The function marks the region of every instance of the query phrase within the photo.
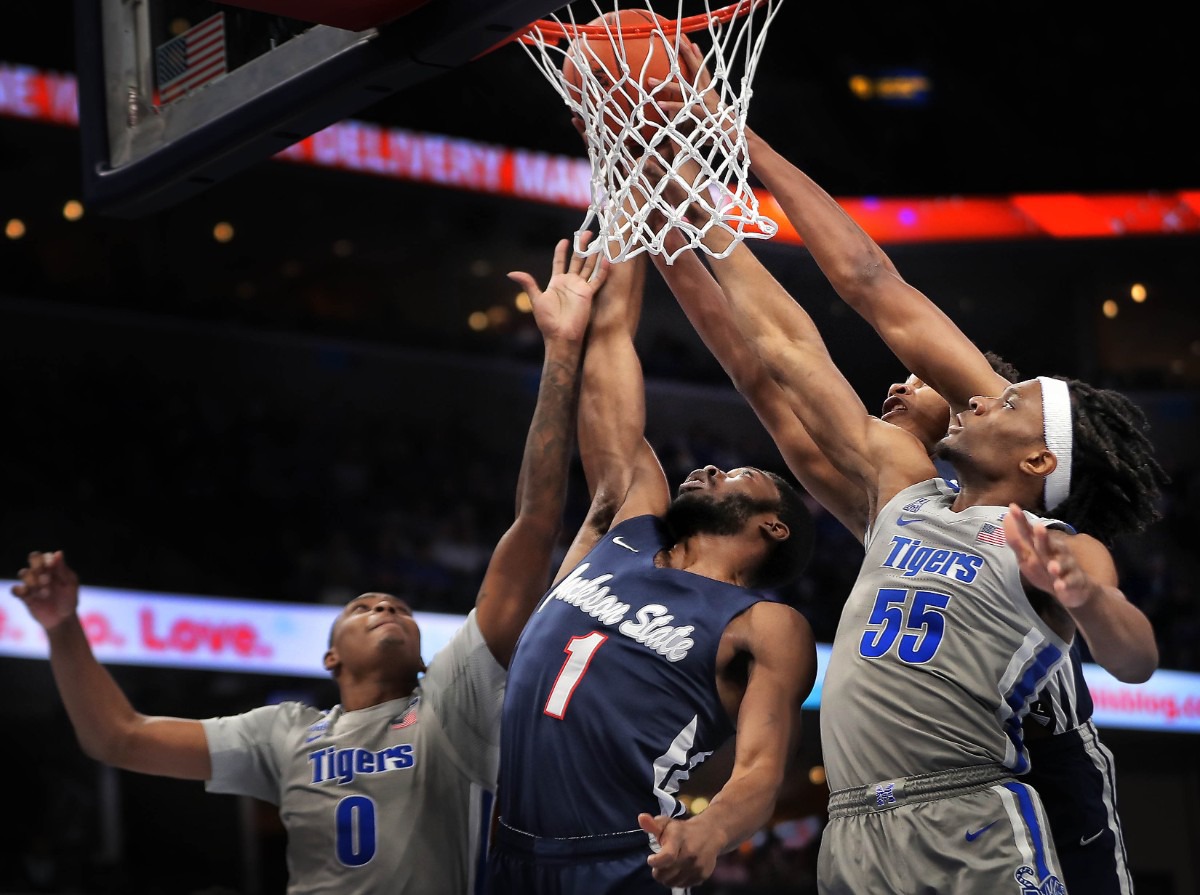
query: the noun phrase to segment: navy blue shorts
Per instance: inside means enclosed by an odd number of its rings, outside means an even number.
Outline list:
[[[1042,801],[1068,892],[1089,895],[1129,895],[1134,891],[1117,806],[1113,755],[1100,741],[1093,722],[1088,721],[1076,729],[1042,739],[1027,740],[1032,769],[1020,779],[1036,789]]]
[[[655,881],[646,860],[651,854],[648,836],[640,830],[615,834],[574,839],[551,839],[531,836],[506,826],[501,821],[496,825],[489,862],[489,895],[666,895],[683,891],[673,890]]]

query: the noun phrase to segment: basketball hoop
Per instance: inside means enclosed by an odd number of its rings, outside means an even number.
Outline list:
[[[602,237],[576,251],[604,251],[612,262],[625,260],[643,252],[665,256],[668,264],[689,247],[723,258],[744,238],[770,238],[778,230],[776,223],[759,212],[757,197],[749,185],[749,158],[744,134],[753,78],[769,26],[783,0],[744,0],[713,10],[705,0],[706,13],[683,17],[681,0],[674,20],[629,1],[606,12],[597,0],[590,0],[598,18],[586,24],[578,23],[570,7],[532,23],[518,42],[582,124],[592,170],[590,207],[579,232],[591,229]],[[710,76],[707,81],[679,64],[682,35],[706,30],[712,40],[702,62]],[[664,85],[643,83],[650,77],[678,82],[683,104],[671,117],[658,105]],[[724,228],[734,240],[719,256],[702,243],[712,227]],[[670,181],[685,188],[688,200],[682,203],[668,200],[664,189]],[[701,174],[694,182],[678,173],[684,162],[696,162]],[[683,235],[683,244],[669,252],[663,243],[671,229]],[[643,18],[629,23],[631,9],[638,9]]]

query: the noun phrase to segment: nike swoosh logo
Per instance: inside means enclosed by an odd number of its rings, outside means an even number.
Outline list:
[[[621,536],[616,536],[612,539],[614,544],[635,553],[639,553],[640,551],[625,542]]]
[[[975,840],[985,832],[999,821],[994,821],[974,832],[968,830],[965,835],[966,841],[970,842]]]
[[[898,525],[905,526],[911,524],[915,522],[920,521],[919,518],[910,518],[898,517],[896,521]]]
[[[1080,842],[1080,846],[1085,846],[1095,841],[1102,835],[1104,831],[1102,830],[1089,837],[1081,837]]]

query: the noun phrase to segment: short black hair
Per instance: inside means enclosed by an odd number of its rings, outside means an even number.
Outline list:
[[[995,352],[990,350],[983,353],[994,371],[1011,383],[1021,382],[1022,378],[1018,370],[1014,365],[1003,358]]]
[[[812,556],[815,536],[815,526],[810,512],[800,492],[779,474],[762,470],[776,485],[779,495],[778,503],[772,508],[790,531],[790,536],[784,541],[776,542],[772,550],[756,571],[750,583],[752,587],[763,589],[774,589],[792,582],[802,574]]]

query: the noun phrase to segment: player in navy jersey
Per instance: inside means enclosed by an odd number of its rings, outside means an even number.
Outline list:
[[[578,443],[594,502],[555,582],[530,618],[514,653],[504,707],[497,826],[492,858],[492,895],[658,895],[703,883],[719,857],[758,831],[769,819],[800,734],[801,706],[815,680],[816,660],[811,628],[796,610],[775,600],[769,590],[799,575],[811,549],[811,521],[798,493],[780,477],[748,466],[723,472],[712,465],[692,472],[672,500],[661,466],[644,437],[644,386],[633,339],[640,310],[644,260],[615,264],[596,301],[584,366]],[[677,795],[692,770],[733,736],[736,746],[732,776],[703,813],[688,817]]]
[[[528,293],[546,346],[537,401],[527,436],[518,486],[516,519],[491,556],[474,608],[449,643],[424,665],[418,626],[403,598],[371,592],[351,600],[334,621],[324,665],[338,685],[340,704],[326,711],[295,702],[264,706],[240,715],[198,720],[146,716],[137,712],[92,652],[77,613],[78,580],[60,552],[32,554],[13,591],[47,633],[53,674],[79,741],[91,758],[142,773],[205,781],[209,791],[250,795],[277,805],[287,833],[288,892],[351,895],[468,895],[482,887],[477,877],[497,769],[500,712],[507,665],[521,629],[545,587],[561,525],[573,439],[583,343],[595,289],[602,283],[608,267],[571,251],[565,239],[556,248],[552,277],[544,293],[528,274],[515,274]]]

